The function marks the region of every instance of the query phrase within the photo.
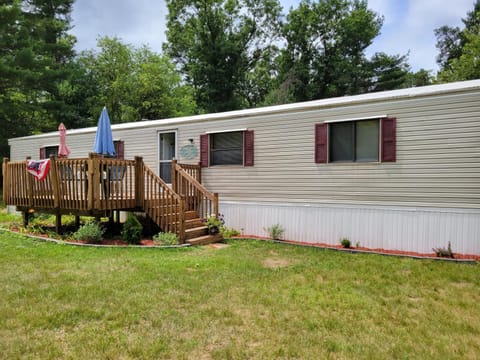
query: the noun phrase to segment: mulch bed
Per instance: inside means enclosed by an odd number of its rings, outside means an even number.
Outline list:
[[[480,255],[453,253],[454,258],[442,257],[438,257],[434,252],[430,253],[421,253],[408,251],[394,250],[379,248],[356,247],[344,248],[340,244],[334,245],[323,243],[317,243],[303,242],[288,240],[272,240],[269,238],[250,235],[242,235],[242,236],[235,237],[239,239],[254,239],[277,242],[310,247],[316,247],[354,253],[369,253],[385,255],[400,256],[416,258],[449,260],[454,261],[473,261],[480,262]]]
[[[252,235],[243,235],[241,236],[232,237],[235,239],[254,239],[268,241],[272,241],[294,245],[310,247],[315,247],[354,253],[368,253],[386,255],[399,256],[423,259],[431,259],[457,261],[480,262],[480,255],[454,253],[454,258],[439,257],[434,253],[421,253],[408,251],[394,250],[379,248],[354,247],[346,248],[342,247],[340,244],[334,245],[323,243],[313,243],[288,240],[273,240],[269,238]],[[100,244],[96,244],[93,246],[132,246],[125,241],[120,239],[104,239]],[[154,247],[156,246],[152,239],[142,239],[140,244],[135,246],[148,247]],[[67,243],[82,245],[90,245],[85,241],[68,240]],[[35,234],[31,236],[50,240],[48,235],[39,234]],[[20,232],[18,228],[12,228],[11,231]]]

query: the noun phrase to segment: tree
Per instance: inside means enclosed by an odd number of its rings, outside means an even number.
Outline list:
[[[35,130],[43,132],[57,129],[59,118],[64,118],[69,111],[60,95],[59,88],[60,84],[69,78],[68,66],[75,54],[73,49],[76,39],[67,32],[71,29],[70,16],[74,0],[24,0],[22,6],[26,26],[29,30],[29,37],[31,42],[34,59],[30,67],[34,80],[28,84],[30,92],[29,97],[35,107],[31,114],[37,125]]]
[[[33,59],[33,52],[29,46],[27,29],[23,25],[23,15],[21,9],[21,1],[17,0],[5,1],[0,5],[0,117],[0,154],[1,158],[8,156],[9,150],[7,139],[11,137],[16,136],[22,136],[28,134],[30,127],[26,122],[26,118],[21,115],[28,111],[29,106],[24,95],[27,75],[29,74],[28,68]]]
[[[438,79],[443,82],[473,79],[480,78],[480,0],[477,0],[472,11],[468,12],[466,18],[462,19],[465,28],[442,26],[434,31],[437,38],[437,47],[439,51],[437,58],[437,62],[440,66],[440,71],[438,74]]]
[[[72,98],[78,99],[78,94],[83,94],[84,104],[90,124],[94,125],[103,106],[107,106],[112,123],[118,123],[136,121],[146,118],[152,119],[165,118],[193,114],[196,106],[191,88],[183,84],[180,76],[176,71],[175,67],[168,57],[155,54],[147,47],[135,48],[130,45],[124,44],[117,38],[102,37],[98,41],[99,52],[89,51],[84,52],[77,58],[77,65],[79,76],[83,81],[79,87],[78,82],[70,87]]]
[[[69,28],[69,15],[73,0],[56,0],[52,1],[28,0],[8,0],[2,2],[0,6],[0,76],[2,80],[0,86],[0,148],[1,156],[8,155],[7,138],[23,136],[42,131],[56,129],[58,119],[62,118],[65,113],[64,103],[59,95],[59,86],[61,82],[68,78],[67,66],[73,55],[73,48],[74,38],[66,33]]]
[[[297,8],[290,11],[283,27],[283,35],[286,41],[286,48],[282,51],[280,68],[279,83],[287,82],[291,84],[294,98],[298,101],[323,98],[348,94],[355,94],[363,91],[367,85],[366,80],[370,78],[370,69],[365,54],[365,50],[379,33],[383,20],[375,13],[367,8],[367,2],[360,0],[320,0],[316,3],[309,0],[302,0]]]
[[[372,92],[389,90],[401,88],[407,85],[407,79],[410,67],[407,61],[407,55],[399,56],[401,55],[390,56],[384,53],[375,53],[370,61],[371,66],[372,78],[371,78],[368,91]]]
[[[201,111],[214,112],[242,108],[246,102],[252,103],[250,96],[256,97],[265,95],[252,95],[259,91],[264,92],[264,85],[255,87],[252,83],[252,73],[264,71],[258,65],[262,60],[266,61],[279,24],[280,9],[279,0],[168,0],[167,42],[164,47],[165,52],[171,57],[184,75],[187,82],[193,86],[197,103]],[[253,103],[259,103],[256,98]]]

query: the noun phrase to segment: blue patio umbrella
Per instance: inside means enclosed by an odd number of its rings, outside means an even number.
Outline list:
[[[115,150],[112,133],[110,121],[106,107],[104,107],[99,118],[97,128],[96,136],[94,145],[93,152],[104,156],[115,156]]]

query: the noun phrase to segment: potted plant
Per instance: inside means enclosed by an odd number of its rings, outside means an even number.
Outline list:
[[[224,221],[222,216],[217,217],[217,216],[213,214],[206,219],[205,224],[208,228],[209,234],[214,235],[219,233],[220,232],[220,228],[224,225]]]

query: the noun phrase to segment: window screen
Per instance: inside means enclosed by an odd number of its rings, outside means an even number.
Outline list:
[[[231,132],[210,134],[210,165],[243,165],[243,134],[242,130],[237,132]]]
[[[330,133],[329,134],[329,140],[330,162],[356,162],[379,161],[379,119],[373,120],[368,120],[356,121],[333,123],[329,124]]]

